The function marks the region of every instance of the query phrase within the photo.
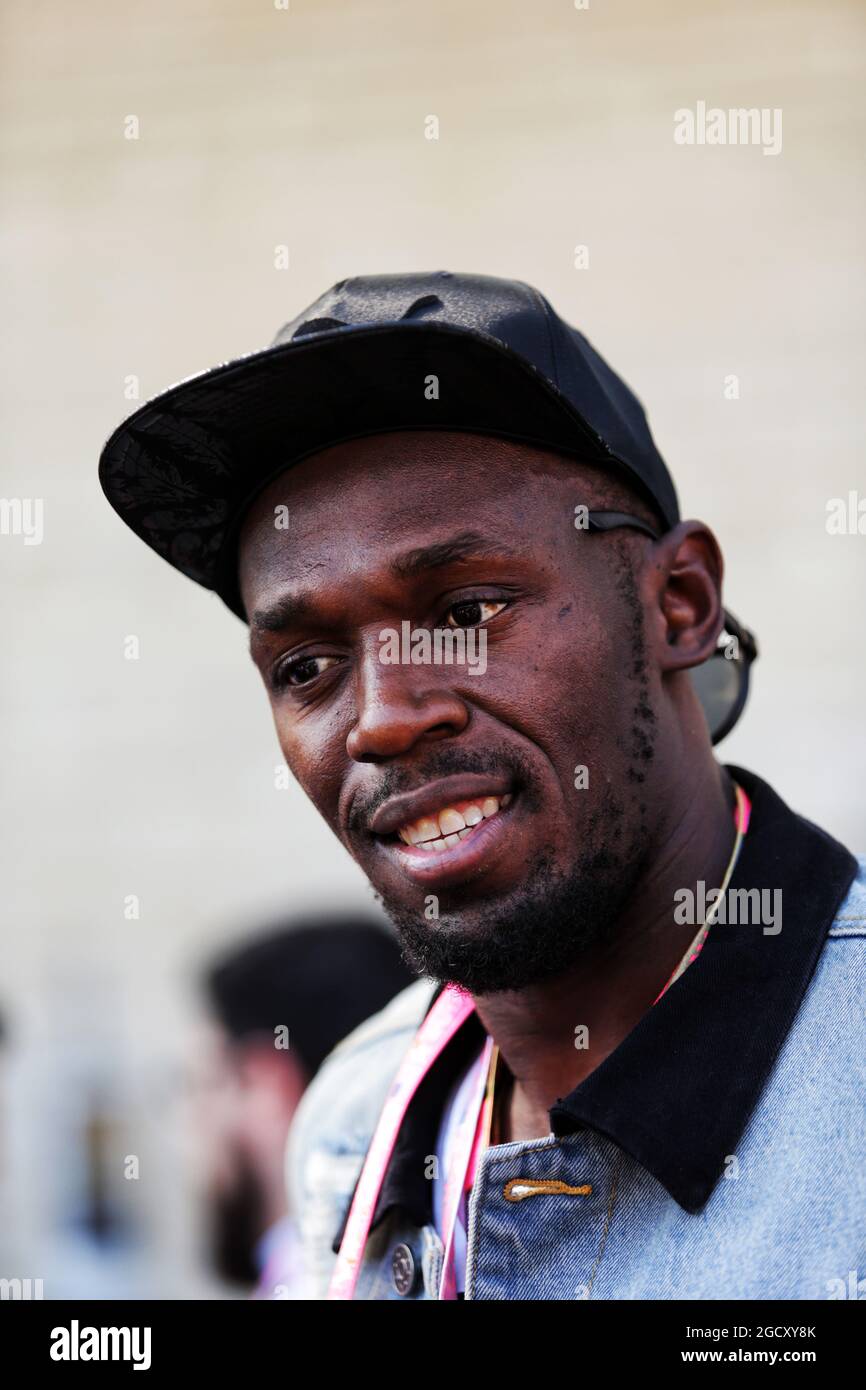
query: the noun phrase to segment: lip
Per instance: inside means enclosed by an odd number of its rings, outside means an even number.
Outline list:
[[[463,773],[450,776],[427,784],[413,792],[400,794],[390,799],[379,808],[370,820],[369,829],[374,836],[394,835],[400,827],[434,811],[440,810],[459,801],[468,801],[487,796],[501,797],[514,790],[511,779],[503,775]],[[438,857],[444,862],[447,856],[457,854],[458,846],[452,850],[440,852]],[[476,840],[473,834],[469,842]]]
[[[515,808],[521,804],[517,795],[509,806],[473,828],[473,833],[453,847],[437,851],[425,851],[416,846],[407,846],[403,842],[391,840],[379,841],[379,851],[385,854],[404,874],[419,884],[445,886],[478,877],[493,868],[511,842],[513,827],[511,823]]]

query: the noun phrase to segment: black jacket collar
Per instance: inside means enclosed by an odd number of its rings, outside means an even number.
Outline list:
[[[855,858],[829,835],[791,811],[766,782],[732,765],[728,770],[752,799],[752,817],[729,889],[781,890],[782,924],[778,935],[765,934],[760,925],[714,925],[699,957],[615,1049],[580,1085],[550,1108],[551,1131],[562,1136],[587,1126],[608,1137],[652,1174],[687,1212],[697,1213],[707,1201],[754,1108],[808,986],[828,930],[857,870]],[[474,1014],[435,1062],[409,1108],[379,1196],[373,1224],[378,1225],[390,1208],[400,1205],[419,1226],[431,1221],[431,1185],[424,1175],[424,1156],[432,1153],[448,1089],[485,1035]],[[338,1250],[348,1211],[333,1246]]]

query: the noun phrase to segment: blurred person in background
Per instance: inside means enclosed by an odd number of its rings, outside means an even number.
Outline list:
[[[346,916],[287,924],[226,952],[207,967],[203,981],[208,1012],[214,1025],[206,1066],[209,1083],[198,1115],[212,1257],[221,1275],[230,1282],[253,1288],[257,1298],[302,1298],[304,1283],[293,1217],[287,1208],[284,1163],[286,1141],[298,1102],[328,1053],[357,1026],[382,1008],[413,978],[401,961],[398,946],[386,931],[367,919]]]

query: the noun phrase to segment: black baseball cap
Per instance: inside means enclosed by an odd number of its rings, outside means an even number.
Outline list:
[[[270,481],[301,460],[334,444],[369,435],[411,429],[436,429],[492,435],[550,448],[596,465],[626,480],[656,511],[665,530],[678,523],[679,505],[671,476],[656,447],[640,402],[579,331],[560,318],[540,291],[523,282],[489,276],[439,271],[357,277],[341,281],[280,329],[270,347],[186,379],[143,405],[114,431],[102,450],[98,474],[107,499],[131,529],[178,570],[215,592],[245,621],[237,574],[237,542],[241,523],[252,501]]]

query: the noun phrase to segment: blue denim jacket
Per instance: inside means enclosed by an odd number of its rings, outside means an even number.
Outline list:
[[[482,1155],[469,1203],[466,1299],[818,1299],[866,1296],[866,1166],[864,1162],[866,927],[866,858],[840,901],[832,904],[816,950],[817,961],[761,1077],[755,1101],[706,1196],[676,1198],[650,1169],[603,1132],[604,1124],[492,1147]],[[335,1258],[334,1247],[390,1082],[435,993],[434,984],[419,980],[346,1039],[330,1056],[302,1102],[290,1139],[288,1158],[290,1200],[303,1236],[309,1297],[324,1297]],[[390,1204],[370,1234],[355,1294],[356,1299],[436,1299],[444,1247],[430,1219]],[[759,1056],[770,1021],[756,1014],[750,1036],[731,1036],[722,1074],[736,1092],[749,1057]],[[560,1180],[572,1187],[591,1185],[588,1196],[543,1191],[517,1203],[503,1198],[510,1179]],[[714,1115],[694,1113],[694,1132],[684,1131],[683,1149],[700,1142]],[[657,1006],[660,1011],[695,971],[707,970],[708,947]],[[783,807],[787,815],[831,846],[836,843]],[[821,883],[804,909],[816,914]],[[810,867],[820,866],[821,839],[812,840],[817,856]],[[802,891],[787,911],[804,910]],[[719,1085],[719,1110],[725,1107],[724,1080]],[[788,872],[774,855],[774,873]]]

